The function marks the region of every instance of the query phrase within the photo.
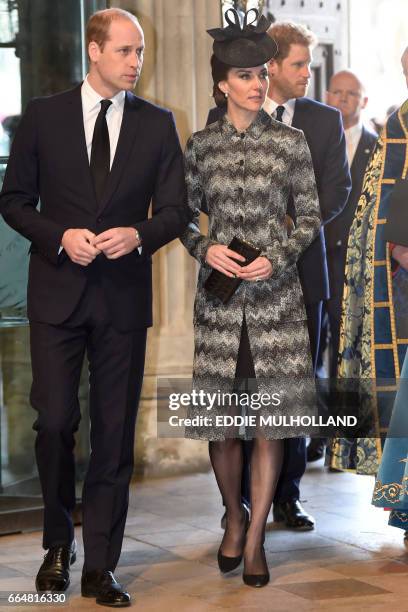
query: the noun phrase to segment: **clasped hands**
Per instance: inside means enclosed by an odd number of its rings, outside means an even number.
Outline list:
[[[261,256],[255,259],[251,264],[245,266],[241,266],[235,261],[245,262],[245,258],[237,253],[231,250],[225,245],[216,244],[209,247],[206,254],[206,263],[217,270],[229,277],[234,277],[250,281],[267,280],[272,274],[272,263],[265,257]]]
[[[72,261],[82,266],[88,266],[101,252],[109,259],[117,259],[131,252],[140,245],[135,229],[131,227],[119,227],[109,229],[97,235],[87,229],[69,229],[64,232],[61,243],[62,246],[71,260]]]

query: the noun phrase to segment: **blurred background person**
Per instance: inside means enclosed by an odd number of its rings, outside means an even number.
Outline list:
[[[329,362],[329,376],[334,378],[336,374],[339,339],[339,331],[344,275],[348,236],[362,187],[364,175],[368,161],[377,140],[377,135],[372,131],[363,125],[362,113],[368,101],[363,84],[356,74],[348,70],[342,70],[331,77],[326,99],[328,104],[340,110],[342,117],[345,134],[348,160],[352,181],[352,188],[345,207],[339,215],[325,227],[325,233],[330,286],[330,299],[324,301],[323,309],[328,318],[330,337],[328,344],[330,357]],[[325,343],[321,341],[320,356],[323,352]]]
[[[340,328],[341,308],[348,237],[355,211],[361,192],[364,175],[368,161],[378,136],[363,125],[362,114],[368,100],[364,86],[358,76],[349,70],[342,70],[332,76],[326,98],[327,103],[341,112],[345,133],[347,156],[351,174],[352,186],[346,205],[340,214],[325,226],[325,235],[330,288],[330,298],[323,301],[322,318],[322,326],[320,340],[318,366],[321,372],[332,379],[336,377]],[[308,448],[308,461],[314,461],[323,458],[326,439],[313,439]],[[328,373],[324,369],[324,354],[328,349]]]

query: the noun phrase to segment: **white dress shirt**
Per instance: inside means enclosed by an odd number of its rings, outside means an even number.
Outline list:
[[[81,91],[83,118],[88,159],[90,162],[91,156],[92,140],[96,119],[100,111],[101,106],[100,103],[104,98],[94,90],[89,83],[88,74],[82,84]],[[111,168],[116,150],[122,121],[125,101],[125,91],[120,91],[113,97],[109,99],[113,102],[106,112],[106,119],[108,128],[110,144],[110,168]]]
[[[356,150],[362,134],[363,125],[360,120],[357,124],[345,130],[345,134],[347,153],[348,161],[350,168],[353,161]]]
[[[279,106],[283,106],[285,110],[284,111],[282,117],[282,122],[290,126],[292,125],[293,117],[294,116],[296,99],[291,99],[287,100],[284,104],[280,104],[276,102],[272,99],[268,97],[266,97],[263,107],[264,111],[275,118],[276,114],[276,108]]]
[[[89,163],[91,158],[92,141],[95,124],[101,107],[100,103],[103,97],[95,91],[89,83],[87,75],[83,82],[81,89],[81,93],[85,138]],[[113,101],[108,109],[106,115],[110,144],[110,167],[111,169],[115,154],[120,132],[124,109],[125,99],[125,91],[122,90],[109,100]],[[59,247],[58,255],[63,249],[62,245]],[[142,247],[138,247],[139,255],[142,251]]]

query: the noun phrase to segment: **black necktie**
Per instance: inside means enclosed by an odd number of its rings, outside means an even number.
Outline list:
[[[109,107],[112,103],[108,98],[101,101],[101,108],[96,120],[93,134],[92,143],[90,166],[92,176],[96,195],[98,202],[101,200],[104,188],[110,169],[110,146],[109,133],[106,120],[106,114]]]
[[[285,110],[285,107],[281,105],[278,105],[276,109],[276,114],[275,119],[278,121],[282,122],[283,114]]]

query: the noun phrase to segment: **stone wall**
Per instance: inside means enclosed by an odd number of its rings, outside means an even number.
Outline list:
[[[136,470],[139,474],[159,476],[182,472],[208,469],[208,455],[206,443],[182,439],[158,439],[156,431],[156,381],[159,376],[180,376],[187,377],[191,375],[193,348],[192,314],[197,270],[196,264],[178,241],[174,241],[154,256],[153,266],[154,282],[154,326],[149,332],[145,379],[139,411],[136,441]],[[138,16],[144,31],[146,47],[144,65],[136,93],[147,99],[172,110],[183,148],[191,132],[204,127],[209,109],[214,104],[211,97],[212,83],[210,68],[211,39],[205,30],[221,25],[221,12],[219,0],[179,0],[172,2],[165,0],[118,0],[109,4],[131,11]]]

